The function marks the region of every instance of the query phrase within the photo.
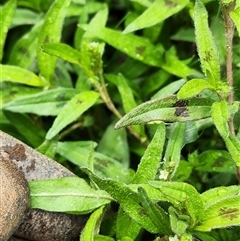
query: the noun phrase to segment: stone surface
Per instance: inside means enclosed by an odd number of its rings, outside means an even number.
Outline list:
[[[16,169],[15,165],[1,153],[0,156],[0,241],[7,241],[14,232],[22,222],[27,210],[29,206],[29,191],[28,184],[22,172]]]
[[[24,220],[14,234],[11,240],[21,240],[44,241],[70,241],[79,240],[79,236],[81,231],[84,226],[87,219],[86,215],[78,216],[80,215],[73,215],[62,213],[54,213],[35,209],[31,209],[23,216]],[[0,149],[4,156],[14,164],[17,169],[23,173],[27,181],[39,180],[43,179],[64,177],[69,176],[74,176],[74,174],[64,167],[55,161],[41,154],[25,144],[5,133],[0,130]],[[12,195],[10,190],[9,188],[8,195]]]

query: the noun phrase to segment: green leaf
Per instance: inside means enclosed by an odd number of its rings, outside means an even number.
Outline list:
[[[4,6],[0,6],[0,27],[1,25],[0,32],[0,62],[1,62],[3,55],[3,51],[4,45],[8,31],[10,25],[12,21],[12,19],[14,15],[15,10],[17,6],[17,1],[15,0],[11,0],[7,2],[6,3]]]
[[[80,50],[80,45],[84,32],[81,28],[78,27],[75,32],[74,35],[74,48],[78,50]],[[87,23],[89,19],[88,10],[87,6],[84,6],[82,13],[79,17],[78,22],[78,24],[85,24]]]
[[[81,66],[81,53],[77,50],[74,49],[68,45],[61,43],[48,43],[41,46],[41,50],[45,53],[49,54],[50,55],[58,57],[71,63],[73,63]]]
[[[227,123],[230,116],[229,113],[227,103],[226,101],[220,101],[222,102],[217,102],[213,103],[212,108],[212,113],[211,113],[213,121],[220,134],[223,138],[227,138],[229,135],[229,130],[228,125]]]
[[[220,187],[213,188],[211,189],[206,191],[201,194],[201,198],[204,203],[204,208],[206,209],[213,205],[214,204],[227,198],[233,197],[239,195],[240,187],[236,185],[232,185],[234,186]]]
[[[62,27],[66,12],[67,8],[70,4],[70,0],[55,0],[49,9],[45,17],[45,19],[42,27],[40,33],[38,40],[37,56],[38,60],[38,64],[41,74],[48,82],[49,83],[51,82],[54,74],[54,70],[56,62],[56,57],[49,55],[48,55],[41,50],[42,45],[46,44],[47,43],[55,43],[60,41],[61,35]]]
[[[213,103],[212,108],[212,118],[215,125],[218,131],[222,137],[224,139],[228,137],[229,135],[229,131],[228,127],[227,122],[231,115],[235,114],[238,110],[240,105],[240,102],[236,101],[232,103],[234,104],[227,104],[227,102],[225,101],[220,101],[222,102],[217,102]]]
[[[121,51],[127,55],[135,59],[151,66],[160,67],[169,72],[180,77],[185,77],[188,75],[192,74],[192,70],[186,65],[181,61],[179,60],[177,56],[173,54],[171,49],[165,53],[166,60],[163,59],[164,51],[163,46],[161,45],[154,46],[148,39],[131,34],[125,35],[118,31],[107,28],[89,28],[89,25],[81,25],[82,28],[90,32],[95,36],[99,38],[115,48]]]
[[[183,236],[189,226],[189,222],[190,220],[189,216],[180,214],[174,207],[170,206],[169,209],[171,227],[173,232],[179,236]]]
[[[160,123],[151,142],[150,143],[147,148],[139,163],[137,171],[132,182],[133,183],[146,183],[150,180],[154,180],[158,169],[161,158],[162,153],[164,144],[165,142],[165,127],[164,123]]]
[[[129,148],[127,139],[126,130],[122,128],[122,131],[117,130],[119,131],[114,130],[114,125],[110,124],[107,128],[101,139],[97,148],[97,151],[110,157],[118,161],[123,164],[124,167],[127,168],[129,167]]]
[[[140,225],[135,222],[129,215],[127,215],[123,208],[122,209],[121,205],[117,215],[116,232],[117,241],[118,240],[136,240],[136,239],[139,235],[142,229]]]
[[[214,86],[215,87],[217,87],[217,82],[220,81],[220,63],[217,50],[210,30],[208,24],[208,14],[203,3],[202,4],[201,0],[197,0],[195,4],[194,12],[194,16],[195,32],[197,45],[198,49],[198,53],[200,58],[201,64],[202,69],[210,84]]]
[[[69,88],[55,88],[57,89],[48,90],[40,92],[40,93],[29,95],[22,97],[16,99],[4,105],[2,109],[7,110],[14,112],[23,113],[33,113],[42,116],[53,116],[58,115],[61,111],[64,105],[72,98],[73,98],[76,93],[75,89]]]
[[[140,4],[141,5],[146,7],[150,7],[152,3],[151,0],[130,0],[131,2],[135,2]]]
[[[158,23],[163,21],[172,15],[178,12],[184,8],[188,3],[190,1],[186,0],[169,1],[155,0],[147,10],[136,19],[129,25],[127,27],[123,32],[124,34],[131,32],[144,28],[146,28],[154,25]]]
[[[185,79],[182,79],[175,81],[162,88],[156,93],[150,98],[152,99],[161,98],[171,95],[175,94],[182,86],[186,81]]]
[[[200,197],[200,195],[194,187],[189,184],[181,182],[171,182],[153,181],[149,181],[149,185],[153,187],[158,189],[166,198],[170,202],[176,205],[177,204],[178,205],[178,209],[183,209],[183,211],[186,207],[187,213],[185,214],[189,214],[191,218],[191,222],[190,227],[194,227],[199,221],[202,217],[203,213],[203,203]]]
[[[158,230],[147,215],[144,210],[140,204],[140,200],[137,193],[133,192],[128,186],[122,183],[108,179],[102,179],[97,176],[90,171],[89,169],[85,168],[81,168],[81,170],[88,174],[91,180],[96,183],[99,187],[100,189],[104,190],[110,194],[114,199],[118,201],[126,213],[137,223],[143,227],[143,228],[152,233],[158,233]]]
[[[0,83],[4,81],[10,81],[12,82],[25,84],[31,86],[40,87],[45,86],[45,84],[42,79],[33,73],[25,69],[19,67],[8,65],[1,65],[0,63]]]
[[[38,93],[42,91],[42,88],[38,87],[39,88],[33,88],[30,86],[29,86],[22,84],[17,84],[13,82],[10,82],[6,81],[1,83],[0,94],[0,96],[3,98],[0,98],[0,107],[1,105],[2,109],[4,104],[9,102],[18,98],[20,98],[26,95],[29,95]]]
[[[240,143],[237,137],[236,137],[231,134],[230,135],[229,128],[227,122],[230,117],[231,114],[235,114],[238,111],[239,107],[239,102],[234,102],[233,104],[227,105],[227,101],[223,101],[219,102],[215,102],[212,107],[212,118],[215,125],[219,133],[223,139],[230,154],[231,154],[232,158],[237,166],[239,167],[240,165]]]
[[[234,23],[238,32],[239,38],[240,36],[240,8],[236,8],[234,11],[230,12],[230,16]]]
[[[166,149],[165,155],[163,159],[164,161],[163,170],[160,169],[160,179],[165,179],[172,180],[174,177],[177,169],[179,165],[181,154],[181,149],[183,148],[183,144],[184,136],[186,128],[186,123],[175,123],[172,127],[172,129],[170,133],[169,138]]]
[[[39,33],[41,29],[43,21],[38,21],[38,23],[28,32],[21,38],[16,43],[11,51],[9,63],[11,65],[16,65],[23,68],[28,69],[33,63],[36,58],[36,53],[38,38]]]
[[[135,240],[127,236],[126,236],[124,237],[119,241],[133,241]]]
[[[146,102],[140,105],[132,110],[116,123],[115,128],[116,129],[130,125],[134,125],[150,123],[155,123],[160,121],[167,122],[184,122],[194,120],[204,119],[205,118],[210,117],[211,106],[208,106],[213,102],[209,99],[199,98],[195,98],[188,100],[177,100],[177,96],[168,96],[168,97],[156,99]]]
[[[114,239],[108,236],[99,235],[95,235],[94,237],[94,241],[114,241]]]
[[[233,194],[231,188],[229,195],[226,193],[227,187],[225,187],[226,189],[225,191],[222,189],[217,191],[219,198],[211,199],[211,201],[213,201],[211,205],[208,204],[207,208],[205,208],[203,215],[200,221],[198,226],[195,227],[195,230],[202,231],[211,231],[212,229],[229,227],[232,226],[239,226],[240,224],[239,215],[240,217],[240,207],[239,203],[240,197],[240,187],[238,187],[237,193],[235,188],[235,191],[234,189],[235,194]],[[225,192],[224,196],[225,197],[221,197],[221,191]]]
[[[117,86],[120,93],[123,104],[123,106],[125,113],[129,112],[132,109],[137,105],[134,99],[134,97],[131,89],[128,84],[128,82],[125,77],[121,74],[118,74],[117,77]]]
[[[160,69],[149,76],[148,77],[148,81],[145,81],[143,82],[144,96],[148,97],[148,95],[154,92],[154,93],[159,90],[160,91],[165,88],[163,87],[162,89],[162,87],[166,82],[169,79],[170,75],[169,73],[165,71]],[[152,99],[156,98],[153,95]],[[166,97],[164,96],[158,96],[161,97]],[[157,96],[157,93],[156,94]]]
[[[106,21],[107,23],[108,13],[108,9],[106,5],[105,8],[97,12],[96,14],[91,20],[86,31],[83,35],[80,45],[81,53],[81,59],[83,68],[86,73],[89,78],[90,76],[90,81],[95,83],[99,82],[99,78],[96,73],[103,72],[102,67],[102,60],[101,58],[104,50],[105,44],[106,43],[100,43],[96,41],[96,38],[89,29],[97,29],[105,27]]]
[[[136,96],[136,93],[133,88],[129,87],[132,83],[121,74],[119,73],[118,75],[110,74],[105,75],[106,79],[111,83],[113,83],[117,87],[121,97],[121,99],[125,113],[129,112],[132,109],[137,106],[137,105],[134,98],[134,93]],[[144,132],[144,128],[141,126],[134,126],[133,128],[137,134],[138,133],[141,137],[143,141],[146,137]]]
[[[17,113],[13,113],[8,111],[4,111],[4,114],[8,119],[11,123],[25,139],[25,143],[27,143],[35,148],[36,147],[37,147],[43,142],[45,134],[45,131],[37,126],[32,119],[28,116],[23,114]]]
[[[106,5],[105,4],[104,9],[97,11],[96,12],[95,16],[92,18],[88,26],[89,26],[89,29],[84,33],[83,38],[84,39],[94,39],[95,35],[91,33],[90,29],[96,29],[105,27],[106,24],[108,19],[108,5]]]
[[[208,241],[217,241],[221,240],[222,236],[221,238],[221,234],[218,234],[220,233],[215,231],[210,232],[206,232],[194,231],[193,233],[195,237],[201,240]],[[217,231],[219,231],[218,229]],[[227,238],[226,240],[228,240]]]
[[[81,234],[80,239],[82,241],[93,241],[95,240],[94,236],[99,232],[101,221],[103,217],[105,210],[105,206],[103,206],[99,208],[92,213],[84,227],[84,229]]]
[[[196,170],[207,172],[217,172],[230,173],[235,174],[236,172],[236,168],[233,161],[231,156],[230,153],[224,150],[208,150],[203,152],[197,157],[198,161],[198,162],[195,168],[196,168]]]
[[[41,4],[41,0],[36,0],[32,2],[33,1],[23,0],[19,0],[18,3],[19,6],[25,7],[35,10],[39,11],[43,11]]]
[[[199,94],[204,90],[206,89],[210,89],[214,90],[216,88],[204,79],[192,79],[182,86],[182,87],[179,91],[177,95],[178,98],[181,99],[186,99],[191,98]]]
[[[54,159],[55,155],[56,155],[58,142],[58,138],[56,135],[56,137],[50,140],[46,140],[39,146],[38,147],[36,150],[39,152],[52,159]]]
[[[184,160],[180,160],[180,162],[175,174],[172,180],[175,181],[186,181],[190,176],[192,172],[193,166],[189,162]]]
[[[31,203],[31,208],[37,208],[49,211],[60,212],[65,212],[75,214],[84,214],[88,213],[101,206],[109,203],[113,200],[105,191],[101,190],[95,190],[90,187],[85,180],[77,177],[63,177],[65,178],[53,179],[48,179],[29,182]]]
[[[50,139],[52,138],[60,132],[66,126],[74,121],[87,110],[92,106],[93,106],[97,99],[98,99],[99,95],[97,92],[91,91],[84,91],[74,96],[62,109],[62,110],[56,118],[52,126],[49,130],[46,136],[46,139]]]
[[[36,25],[39,21],[41,17],[41,14],[28,9],[22,8],[17,8],[12,21],[11,28],[13,28],[22,25]],[[19,7],[19,4],[18,5]]]
[[[166,71],[167,71],[172,74],[180,77],[185,78],[189,75],[195,74],[194,73],[194,71],[187,66],[184,62],[180,60],[176,53],[174,46],[167,51],[165,51],[164,56],[164,60],[161,66],[160,64],[160,67]]]
[[[131,34],[125,35],[118,31],[107,28],[93,28],[91,29],[87,26],[80,26],[82,27],[86,30],[90,32],[95,36],[105,41],[105,42],[135,59],[136,59],[145,63],[152,66],[160,66],[161,60],[161,56],[163,53],[163,49],[161,48],[157,48],[156,50],[156,46],[152,45],[148,40],[142,37],[136,36]],[[151,53],[155,53],[154,55]]]
[[[120,163],[116,160],[98,152],[93,152],[93,169],[96,174],[102,177],[106,178],[110,178],[114,180],[118,180],[125,183],[130,183],[133,174],[131,169],[127,169]],[[89,167],[88,160],[90,154],[92,149],[96,145],[91,142],[58,142],[57,152],[63,156],[76,165],[82,167]]]
[[[155,226],[159,229],[159,233],[166,235],[170,235],[171,234],[170,221],[168,216],[166,212],[150,199],[147,194],[145,190],[141,187],[139,187],[138,190],[138,194],[141,201],[142,205],[144,208],[146,213],[151,219]]]
[[[238,138],[232,135],[230,135],[229,138],[224,139],[226,145],[228,150],[232,157],[232,158],[234,161],[237,167],[240,167],[240,142]]]

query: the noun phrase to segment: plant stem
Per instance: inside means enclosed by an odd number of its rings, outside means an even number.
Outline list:
[[[122,117],[122,116],[116,108],[109,95],[106,87],[104,79],[102,73],[99,73],[100,82],[101,84],[96,83],[95,86],[99,92],[101,97],[107,106],[110,111],[119,119],[123,118]],[[132,135],[138,140],[140,141],[143,146],[147,146],[147,141],[143,142],[141,136],[137,133],[135,131],[131,126],[128,126],[127,128]]]
[[[227,80],[228,84],[231,88],[231,90],[228,97],[229,102],[231,105],[234,101],[233,83],[234,83],[233,79],[232,60],[232,55],[233,37],[234,33],[235,25],[230,16],[229,13],[234,10],[235,5],[236,1],[233,1],[227,5],[223,5],[223,11],[222,9],[225,27],[226,43],[226,64]],[[234,115],[231,115],[228,121],[229,130],[232,135],[235,135],[234,122]],[[238,182],[240,185],[240,167],[236,167],[237,169],[237,174]]]
[[[63,139],[63,138],[80,127],[84,124],[83,123],[82,121],[78,122],[77,123],[73,125],[69,128],[61,133],[59,136],[59,140]]]
[[[235,4],[235,0],[228,5],[223,5],[223,16],[225,25],[226,45],[226,51],[227,53],[226,62],[227,80],[228,84],[231,88],[228,99],[231,104],[234,102],[233,83],[233,79],[232,60],[232,54],[233,38],[235,26],[232,20],[229,15],[229,14],[233,9],[234,11]],[[228,123],[231,134],[235,135],[233,120],[233,116],[231,116]]]

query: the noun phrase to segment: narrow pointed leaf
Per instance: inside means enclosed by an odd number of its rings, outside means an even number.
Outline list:
[[[234,23],[238,32],[239,38],[240,36],[240,6],[238,9],[237,7],[234,11],[230,12],[230,16]]]
[[[131,32],[144,28],[146,28],[154,25],[163,21],[172,15],[178,12],[182,9],[188,4],[189,0],[165,1],[159,0],[155,0],[147,10],[136,19],[129,25],[127,27],[124,31],[125,34]]]
[[[197,0],[195,4],[194,12],[194,16],[195,32],[197,45],[198,49],[198,53],[200,58],[201,64],[202,69],[209,82],[214,86],[216,87],[217,82],[220,80],[220,63],[217,50],[215,44],[212,34],[208,25],[208,14],[204,5],[201,1],[202,0]]]
[[[163,58],[164,51],[163,46],[159,45],[155,46],[147,39],[142,37],[131,34],[126,34],[128,35],[123,34],[119,31],[114,30],[107,28],[91,28],[87,25],[80,25],[83,29],[90,32],[95,36],[99,38],[115,48],[121,51],[132,58],[151,66],[160,67],[169,72],[180,77],[185,77],[188,75],[192,74],[192,70],[185,64],[181,61],[170,51],[165,51],[166,59]]]
[[[94,238],[95,234],[99,232],[101,221],[104,215],[105,207],[103,206],[93,212],[89,218],[87,222],[84,227],[84,229],[81,234],[81,237],[80,237],[82,241],[92,241],[96,240]]]
[[[150,98],[153,99],[154,99],[162,97],[162,98],[167,96],[175,94],[186,82],[186,80],[185,79],[182,79],[175,81],[162,88]],[[179,96],[178,98],[180,99]]]
[[[201,195],[201,199],[203,200],[205,209],[218,202],[227,198],[233,197],[239,195],[240,187],[240,186],[234,185],[233,186],[223,187],[224,186],[220,187],[213,188],[202,193]]]
[[[171,228],[174,233],[178,235],[182,238],[185,232],[186,234],[186,230],[189,226],[189,222],[190,220],[189,216],[185,215],[181,215],[174,207],[170,206],[169,209]],[[187,240],[189,240],[188,238]]]
[[[36,150],[39,152],[52,159],[54,159],[55,155],[56,155],[58,142],[58,137],[56,136],[57,137],[50,140],[46,140],[39,146],[38,146]]]
[[[50,83],[54,74],[54,70],[56,62],[56,57],[47,54],[43,52],[42,53],[41,47],[43,44],[50,43],[55,43],[60,41],[62,28],[63,23],[67,9],[70,3],[70,0],[55,0],[49,9],[45,17],[45,18],[38,40],[38,45],[37,52],[38,62],[39,68],[41,73],[48,82]]]
[[[116,240],[108,236],[105,236],[97,234],[94,236],[94,241],[114,241]],[[129,240],[127,241],[134,241],[131,239]],[[84,241],[84,239],[81,240]]]
[[[81,168],[81,170],[88,174],[91,180],[95,182],[99,187],[100,189],[104,190],[110,194],[115,200],[117,200],[127,214],[137,223],[143,227],[143,228],[152,233],[156,233],[159,231],[158,230],[152,222],[140,204],[140,200],[137,193],[133,192],[128,186],[122,183],[118,182],[108,179],[102,179],[97,176],[90,171],[89,169],[85,168]]]
[[[137,171],[132,182],[133,183],[146,183],[150,180],[154,180],[157,171],[159,166],[159,162],[160,162],[164,144],[165,142],[165,132],[166,132],[164,123],[160,123],[154,135],[153,139],[152,139],[139,163]]]
[[[229,152],[225,150],[207,150],[198,155],[198,165],[194,168],[196,168],[196,170],[207,172],[215,172],[230,173],[235,174],[236,172],[236,167]]]
[[[123,240],[125,236],[132,240],[136,240],[142,229],[140,225],[137,223],[128,215],[126,213],[122,207],[120,207],[120,208],[117,215],[116,230],[116,234],[117,240]]]
[[[226,101],[220,101],[222,102],[217,102],[213,103],[212,108],[212,113],[211,113],[213,121],[218,130],[218,131],[223,138],[227,138],[229,135],[229,128],[227,123],[230,116],[229,113],[227,103]]]
[[[34,73],[22,68],[14,66],[8,65],[1,65],[0,63],[0,83],[4,81],[9,81],[17,83],[25,84],[31,86],[40,87],[45,86],[45,85],[42,79],[36,75]]]
[[[184,136],[186,128],[186,123],[175,123],[172,127],[172,128],[167,145],[165,154],[164,159],[164,163],[163,170],[160,170],[160,179],[166,179],[171,180],[173,179],[178,167],[180,162],[181,152],[183,145]]]
[[[121,74],[119,73],[118,75],[112,74],[106,74],[103,76],[107,79],[106,80],[113,84],[117,87],[121,97],[121,99],[125,113],[129,112],[132,109],[137,106],[134,96],[136,96],[137,95],[135,87],[136,89],[137,87],[136,86],[132,87],[131,85],[132,83]],[[135,132],[139,134],[140,137],[141,135],[142,140],[145,140],[146,139],[146,135],[145,135],[143,126],[134,126],[133,128]]]
[[[71,63],[81,65],[81,53],[77,50],[73,49],[71,46],[61,43],[47,43],[49,44],[44,44],[41,48],[43,52],[53,56],[55,56]]]
[[[213,229],[219,228],[223,228],[235,226],[239,226],[240,224],[240,207],[239,203],[240,197],[240,188],[238,192],[236,195],[222,199],[221,200],[214,203],[206,209],[205,210],[199,225],[195,227],[195,230],[202,231],[210,231]]]
[[[188,100],[178,100],[176,96],[169,96],[164,98],[155,99],[144,103],[135,108],[127,114],[121,119],[117,123],[115,126],[116,129],[130,125],[134,125],[150,123],[155,123],[160,121],[167,122],[183,122],[187,121],[203,119],[211,116],[211,100],[206,99],[202,98],[195,98]]]
[[[118,31],[107,28],[97,28],[91,29],[85,26],[82,26],[85,30],[90,31],[95,36],[103,40],[110,45],[120,50],[133,58],[150,65],[153,66],[160,66],[161,62],[161,57],[163,53],[163,48],[159,48],[157,49],[155,48],[157,47],[150,43],[150,41],[142,37],[136,36],[132,34],[125,35]],[[151,53],[155,53],[154,55]]]
[[[97,148],[97,151],[108,156],[117,160],[126,168],[129,168],[130,161],[129,148],[128,143],[126,130],[125,129],[119,130],[114,130],[114,125],[112,122],[106,129],[106,130],[102,136]]]
[[[21,97],[5,104],[3,107],[4,110],[8,110],[13,112],[24,113],[33,113],[42,116],[58,115],[62,109],[63,106],[72,98],[73,98],[76,93],[77,92],[73,89],[69,88],[59,88],[55,89],[43,91],[39,93]]]
[[[87,184],[85,180],[77,177],[64,177],[66,178],[52,179],[41,180],[30,182],[29,184],[31,195],[31,208],[37,208],[49,211],[62,212],[72,213],[77,214],[84,214],[89,212],[103,205],[110,203],[112,199],[105,191],[101,190],[94,190]]]
[[[160,189],[158,190],[164,194],[169,201],[169,202],[178,203],[179,207],[177,208],[184,208],[184,206],[187,210],[187,214],[189,214],[191,218],[191,227],[195,226],[196,223],[202,218],[203,212],[203,203],[200,197],[200,195],[194,187],[189,184],[180,182],[171,182],[153,181],[149,181],[149,185],[150,185],[155,188]]]
[[[151,219],[155,226],[159,229],[159,233],[167,235],[171,235],[170,221],[168,216],[166,212],[150,199],[147,194],[145,190],[141,187],[139,187],[138,190],[138,194],[142,204],[147,214]]]
[[[93,151],[93,162],[92,164],[94,172],[99,176],[105,178],[110,178],[114,180],[120,181],[124,183],[130,183],[134,172],[130,168],[126,169],[123,164],[112,158],[101,153]],[[74,164],[78,166],[84,167],[88,167],[89,163],[88,164],[88,159],[93,147],[95,147],[97,143],[87,142],[59,142],[57,148],[57,152],[64,157]]]
[[[140,4],[141,5],[146,7],[150,7],[152,3],[151,0],[130,0],[131,2],[135,2]]]
[[[45,134],[45,131],[36,125],[36,123],[27,115],[26,115],[19,113],[13,113],[9,111],[4,111],[4,114],[8,119],[11,123],[12,126],[25,138],[25,142],[30,145],[34,147],[37,147],[43,142]]]
[[[4,45],[8,31],[9,28],[12,21],[13,16],[17,6],[17,1],[15,0],[11,0],[7,2],[6,3],[5,5],[0,7],[0,62],[1,62],[3,55],[3,51]]]
[[[27,69],[33,64],[33,62],[36,58],[37,53],[36,48],[37,50],[38,36],[42,26],[43,21],[38,21],[38,23],[27,33],[21,38],[18,41],[14,46],[11,52],[10,57],[9,64],[14,65]]]
[[[240,167],[240,142],[238,138],[232,135],[230,135],[229,138],[224,139],[226,145],[228,150],[232,157],[232,158],[234,161],[237,167]]]
[[[234,114],[238,111],[239,107],[239,102],[233,102],[235,103],[229,105],[224,101],[220,102],[217,102],[213,104],[212,109],[212,118],[215,125],[219,133],[223,139],[230,154],[235,163],[239,168],[240,164],[240,143],[237,137],[230,134],[229,129],[227,122],[230,116],[230,115]]]
[[[123,104],[123,106],[125,113],[129,112],[129,111],[137,106],[136,102],[135,102],[133,94],[131,88],[130,88],[126,79],[122,74],[118,74],[117,79],[117,86],[120,93]]]
[[[178,98],[181,99],[186,99],[191,98],[198,95],[199,94],[204,90],[206,89],[210,89],[214,90],[216,88],[204,79],[192,79],[182,86],[182,87],[179,91],[177,95]]]
[[[92,91],[86,91],[81,93],[74,96],[62,109],[62,110],[57,117],[54,122],[47,134],[46,139],[50,139],[54,137],[56,135],[65,127],[69,124],[76,120],[79,116],[92,106],[96,101],[100,95],[96,92]]]

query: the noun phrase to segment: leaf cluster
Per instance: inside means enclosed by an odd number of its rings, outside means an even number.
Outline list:
[[[80,237],[82,241],[178,240],[183,241],[197,240],[210,241],[239,240],[240,188],[237,184],[236,172],[240,172],[240,128],[239,95],[240,77],[239,49],[240,21],[240,6],[238,1],[162,0],[98,1],[72,0],[38,1],[9,0],[0,8],[0,35],[1,129],[24,141],[44,154],[63,164],[79,176],[30,182],[31,198],[31,207],[80,215],[92,213]],[[231,30],[233,45],[229,55],[226,45]]]

